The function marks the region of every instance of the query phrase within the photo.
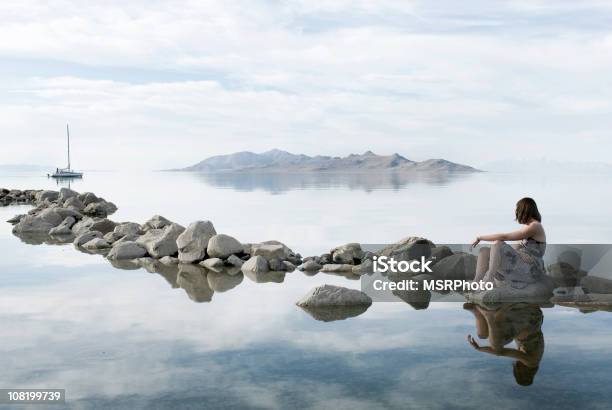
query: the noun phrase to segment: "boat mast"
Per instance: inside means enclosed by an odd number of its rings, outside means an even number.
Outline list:
[[[68,165],[68,169],[69,171],[71,167],[70,162],[70,141],[69,132],[69,128],[68,123],[66,127],[67,131],[67,153]]]

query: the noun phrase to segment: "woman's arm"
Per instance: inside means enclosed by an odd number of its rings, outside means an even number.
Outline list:
[[[476,246],[481,241],[493,242],[494,241],[515,241],[529,238],[537,233],[537,228],[535,224],[531,224],[525,226],[518,230],[512,232],[506,233],[501,233],[484,235],[478,236],[472,245],[472,248]]]

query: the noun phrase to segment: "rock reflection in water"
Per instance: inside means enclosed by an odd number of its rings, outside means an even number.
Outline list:
[[[319,307],[299,307],[309,314],[316,320],[326,322],[349,319],[348,318],[359,316],[367,311],[370,306],[368,305],[358,305],[354,306],[341,306]]]
[[[239,285],[243,281],[244,275],[240,271],[235,274],[231,275],[226,272],[215,272],[209,271],[207,274],[207,280],[210,287],[213,291],[222,293],[232,289]]]
[[[330,189],[337,188],[347,188],[351,190],[362,190],[368,192],[375,190],[386,189],[399,190],[409,185],[418,183],[442,186],[461,179],[469,178],[471,174],[459,173],[446,173],[436,174],[401,172],[391,172],[379,171],[377,172],[302,172],[298,173],[246,172],[192,173],[193,177],[213,187],[222,188],[231,188],[238,191],[249,191],[262,190],[272,193],[279,194],[294,190],[298,190],[322,188]]]
[[[515,379],[517,384],[525,386],[531,385],[537,372],[544,353],[544,336],[542,331],[543,315],[541,308],[537,305],[524,303],[504,304],[492,308],[470,303],[465,303],[464,308],[472,312],[476,322],[476,334],[481,339],[488,339],[489,346],[481,346],[472,336],[468,335],[468,342],[476,351],[509,358],[514,360],[512,366]],[[514,341],[517,348],[505,347]]]
[[[196,265],[192,265],[180,264],[178,268],[177,282],[180,287],[185,290],[190,299],[199,303],[211,301],[214,293],[209,284],[207,278],[208,271]]]
[[[259,272],[249,271],[245,271],[244,275],[251,280],[256,283],[283,283],[287,272],[277,271]]]
[[[51,236],[45,233],[20,232],[16,232],[12,234],[19,238],[21,242],[31,245],[40,245],[44,244],[49,245],[62,245],[72,243],[74,239],[74,235],[58,236]]]

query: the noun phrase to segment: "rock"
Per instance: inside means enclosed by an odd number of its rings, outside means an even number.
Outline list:
[[[331,252],[332,261],[337,264],[348,264],[355,265],[360,264],[363,256],[363,252],[361,247],[359,243],[350,243],[334,248]]]
[[[357,265],[352,268],[352,273],[356,275],[362,275],[366,274],[373,273],[374,266],[373,265],[373,261],[368,259],[365,259],[361,264]]]
[[[558,287],[573,287],[577,286],[580,281],[586,274],[585,272],[580,272],[577,268],[566,262],[559,262],[551,264],[547,268],[548,274],[553,280],[557,288]]]
[[[208,247],[207,252],[210,257],[217,257],[223,259],[227,258],[232,254],[238,254],[243,251],[243,247],[241,243],[234,238],[228,235],[222,234],[218,234],[211,237],[208,243]]]
[[[224,292],[232,289],[239,285],[243,281],[244,275],[240,272],[236,275],[229,275],[226,273],[209,272],[207,275],[207,280],[210,288],[216,292]]]
[[[113,213],[116,212],[117,208],[113,203],[105,201],[95,202],[86,205],[82,212],[85,214],[91,216],[103,217],[104,218]]]
[[[61,188],[59,192],[58,201],[60,204],[64,204],[67,200],[71,198],[76,198],[78,201],[78,193],[68,188]]]
[[[296,268],[296,267],[292,262],[288,261],[282,261],[284,267],[283,271],[284,270],[288,272],[293,272]]]
[[[41,234],[48,234],[49,231],[56,226],[36,216],[32,215],[26,215],[14,226],[12,232],[16,234],[26,233]]]
[[[147,253],[146,249],[141,245],[135,242],[127,241],[114,245],[107,256],[109,259],[118,260],[122,260],[135,259],[144,257]]]
[[[257,255],[258,256],[253,256],[247,261],[243,264],[241,268],[242,272],[246,273],[247,272],[264,273],[269,271],[269,267],[268,262],[263,256]]]
[[[151,229],[160,229],[165,227],[171,224],[172,222],[162,216],[158,215],[155,215],[142,225],[142,230],[146,232]]]
[[[57,236],[62,235],[71,235],[72,233],[71,227],[76,223],[76,219],[72,216],[68,216],[56,227],[52,228],[49,232],[49,235],[53,235]]]
[[[95,219],[90,217],[85,217],[73,225],[72,229],[71,227],[73,233],[77,236],[90,230],[90,228],[95,221]]]
[[[114,233],[115,233],[121,237],[128,235],[140,235],[143,233],[139,224],[132,222],[123,222],[125,223],[120,223],[116,225],[114,229]]]
[[[57,208],[48,208],[43,210],[43,211],[36,215],[36,219],[37,218],[50,224],[54,227],[59,225],[68,215],[64,215],[63,213],[59,212]]]
[[[270,270],[275,271],[285,271],[286,269],[285,265],[284,265],[282,260],[274,258],[268,261],[269,267]],[[261,255],[257,255],[255,256],[259,256]]]
[[[138,240],[140,236],[138,235],[128,234],[115,241],[114,244],[116,244],[129,241],[134,241],[134,242]],[[116,235],[113,231],[113,236]]]
[[[308,260],[298,267],[299,270],[304,271],[320,271],[322,267],[322,266],[313,259],[309,259],[311,260]]]
[[[314,288],[304,296],[301,300],[297,302],[297,306],[304,307],[317,307],[340,306],[354,306],[363,305],[370,306],[372,303],[372,299],[366,294],[358,290],[325,284]]]
[[[585,276],[580,282],[581,287],[588,293],[603,294],[612,294],[612,280],[600,277],[594,276]]]
[[[211,221],[197,221],[190,224],[186,230],[177,238],[177,243],[179,254],[178,258],[183,263],[193,263],[205,259],[209,240],[217,233]]]
[[[428,281],[435,280],[435,278],[428,274],[420,274],[412,277],[411,279],[419,283],[419,289],[415,290],[393,290],[392,294],[396,296],[413,307],[416,310],[428,309],[432,295],[430,291],[423,289],[423,282]]]
[[[235,255],[230,255],[225,262],[233,266],[240,268],[244,263],[244,261]]]
[[[432,271],[432,275],[438,279],[459,280],[472,280],[475,276],[477,258],[473,255],[466,253],[456,253],[438,261],[435,265],[431,267]]]
[[[353,265],[345,264],[325,264],[321,269],[322,272],[332,273],[343,272],[352,272],[354,266]]]
[[[21,219],[26,215],[24,214],[19,214],[7,220],[7,222],[13,225],[15,225],[21,221]]]
[[[283,244],[277,241],[268,241],[258,244],[252,244],[250,248],[250,252],[251,256],[263,256],[266,260],[270,261],[273,259],[283,260],[292,259],[296,257],[293,251]]]
[[[378,256],[385,256],[392,257],[397,261],[408,261],[422,258],[430,258],[432,249],[436,246],[432,242],[424,238],[418,237],[409,237],[403,239],[396,243],[389,245],[377,252]]]
[[[43,202],[47,201],[50,202],[55,201],[57,200],[59,196],[59,192],[55,191],[47,190],[43,190],[45,191],[39,191],[35,197],[36,201],[39,202]]]
[[[113,244],[122,238],[123,238],[123,236],[118,234],[117,233],[113,231],[114,232],[109,232],[105,234],[104,234],[103,238],[110,244]]]
[[[445,258],[449,256],[453,255],[453,253],[451,249],[447,246],[438,246],[431,249],[431,254],[429,258],[427,259],[431,261],[431,262],[430,266],[434,266],[436,263]]]
[[[149,254],[153,257],[158,259],[164,256],[172,256],[178,253],[178,249],[176,241],[178,237],[185,229],[181,226],[175,223],[171,223],[162,229],[153,229],[149,230],[142,236],[135,241],[144,246]]]
[[[224,263],[222,259],[218,258],[209,258],[199,263],[199,265],[205,268],[215,272],[220,272],[222,271],[224,267]]]
[[[90,192],[86,192],[78,195],[78,199],[81,201],[84,206],[86,206],[92,203],[96,203],[100,201],[100,199],[94,194]]]
[[[90,241],[96,238],[101,238],[101,240],[103,236],[101,232],[95,231],[88,231],[79,235],[74,239],[73,244],[78,247],[81,247]]]
[[[211,301],[214,293],[207,281],[207,275],[205,270],[197,265],[189,264],[180,264],[177,279],[177,284],[185,290],[191,300],[199,303]]]
[[[175,257],[167,256],[163,256],[159,261],[165,265],[178,265],[179,263],[179,259]]]
[[[83,248],[89,250],[98,250],[110,248],[110,244],[107,242],[102,238],[94,238],[87,242],[82,245]]]
[[[111,232],[113,232],[117,224],[109,219],[103,218],[94,218],[93,222],[89,226],[89,230],[98,231],[104,234]]]
[[[329,264],[332,262],[331,255],[332,254],[326,253],[325,253],[321,255],[318,262],[321,265]]]
[[[464,296],[471,302],[488,304],[495,303],[503,303],[526,302],[541,303],[548,302],[553,295],[553,290],[555,286],[553,280],[547,275],[542,275],[539,281],[528,285],[522,289],[516,289],[509,286],[497,287],[490,290],[464,294]]]
[[[588,294],[568,296],[556,296],[551,299],[551,302],[563,306],[577,308],[583,313],[588,313],[598,311],[604,311],[608,312],[612,311],[612,294],[604,294],[590,293]]]
[[[80,201],[78,197],[71,197],[66,200],[62,205],[66,208],[70,208],[78,211],[82,211],[85,207],[85,205]]]

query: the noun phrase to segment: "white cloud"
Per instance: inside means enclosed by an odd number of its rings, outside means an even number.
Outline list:
[[[161,168],[188,164],[213,154],[242,149],[262,150],[277,146],[297,152],[343,154],[371,149],[386,153],[398,151],[416,159],[439,157],[476,164],[499,158],[541,156],[550,144],[561,140],[559,151],[547,156],[565,160],[576,155],[606,161],[601,148],[583,144],[580,135],[593,135],[608,142],[610,88],[605,86],[612,63],[612,31],[595,24],[612,10],[596,0],[576,6],[567,2],[526,3],[518,1],[502,3],[471,2],[458,9],[455,3],[365,1],[355,2],[230,2],[113,2],[105,4],[22,2],[0,6],[0,37],[12,40],[0,43],[0,57],[7,67],[20,59],[28,59],[28,73],[10,72],[0,80],[3,135],[18,136],[2,143],[8,149],[0,154],[0,163],[59,161],[63,154],[30,149],[34,142],[52,145],[61,135],[64,121],[71,121],[75,130],[75,159],[92,168],[140,167]],[[592,26],[585,26],[578,17],[570,25],[564,17],[577,13],[592,16]],[[536,150],[531,154],[513,141],[517,139],[535,141]],[[50,70],[51,61],[63,62],[65,69]],[[133,162],[135,152],[145,154]]]

